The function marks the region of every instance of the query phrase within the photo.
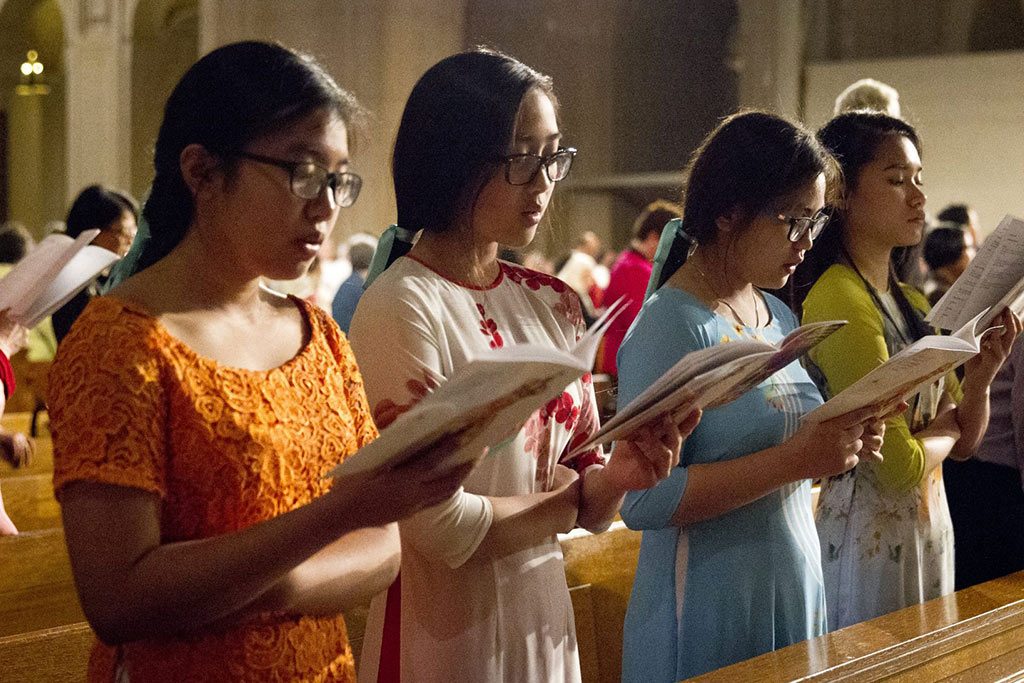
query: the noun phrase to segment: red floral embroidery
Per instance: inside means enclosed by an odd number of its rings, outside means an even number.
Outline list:
[[[491,349],[503,348],[504,344],[503,338],[497,329],[497,326],[494,320],[487,317],[485,310],[482,304],[477,303],[476,306],[481,317],[480,328],[481,333],[492,338],[489,343]]]
[[[591,437],[599,427],[599,420],[596,409],[596,400],[593,396],[592,390],[586,391],[580,407],[580,411],[576,429],[563,455],[570,453]],[[567,460],[560,460],[561,464],[568,466],[579,472],[594,464],[606,464],[600,447],[596,447]],[[585,387],[591,380],[589,373],[583,377]]]
[[[554,311],[564,316],[576,329],[576,342],[581,338],[585,323],[582,313],[582,309],[579,297],[576,293],[571,290],[561,292],[559,301],[553,308]]]
[[[539,459],[541,453],[546,449],[550,436],[550,430],[546,425],[546,421],[539,410],[531,416],[526,423],[524,428],[525,434],[525,440],[524,449],[527,454],[535,458]]]
[[[572,396],[567,392],[563,392],[561,395],[548,402],[540,412],[541,419],[545,424],[553,417],[556,423],[564,425],[566,431],[571,431],[580,415],[580,410],[578,406],[575,406]]]
[[[521,284],[532,290],[537,291],[543,286],[549,287],[559,294],[565,292],[570,289],[565,283],[556,277],[536,271],[502,262],[501,266],[506,276],[516,283]]]
[[[406,382],[406,386],[412,397],[408,403],[401,404],[389,399],[383,399],[373,409],[373,418],[379,430],[388,426],[403,413],[408,411],[434,389],[438,387],[440,383],[424,370],[423,381],[411,379]]]

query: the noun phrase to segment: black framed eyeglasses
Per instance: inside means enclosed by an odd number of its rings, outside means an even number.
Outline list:
[[[789,225],[788,238],[793,243],[799,242],[807,233],[812,241],[818,237],[828,222],[830,216],[822,210],[817,212],[814,216],[808,217],[792,217],[781,214],[777,215],[777,219]]]
[[[554,183],[564,179],[568,174],[578,149],[570,148],[560,148],[551,154],[544,156],[532,154],[513,154],[498,158],[505,165],[505,178],[508,183],[514,186],[528,185],[533,182],[542,167],[546,176],[550,182]]]
[[[294,162],[241,151],[231,151],[230,155],[281,168],[289,172],[290,190],[301,199],[310,200],[318,198],[326,187],[330,187],[333,193],[333,198],[337,206],[344,208],[352,206],[358,197],[362,186],[361,176],[351,172],[332,172],[313,162]]]

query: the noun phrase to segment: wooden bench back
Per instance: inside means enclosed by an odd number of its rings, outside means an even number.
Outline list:
[[[76,593],[62,529],[51,529],[46,531],[27,532],[15,537],[0,538],[0,637],[85,621]]]
[[[562,540],[562,546],[566,567],[566,576],[573,604],[583,680],[611,683],[621,680],[623,622],[630,595],[638,558],[641,533],[624,527],[620,522],[610,530],[602,534],[581,536]]]
[[[35,445],[35,452],[29,465],[15,468],[5,460],[0,459],[0,486],[5,479],[29,475],[44,474],[52,476],[53,468],[53,447],[52,440],[48,434],[39,436],[34,439]]]
[[[0,679],[8,683],[43,681],[85,681],[89,654],[95,636],[87,623],[75,623],[67,625],[4,637],[0,637]]]
[[[52,485],[52,474],[45,473],[0,479],[0,493],[3,497],[4,507],[20,532],[36,531],[57,528],[62,525],[60,507],[54,496]]]

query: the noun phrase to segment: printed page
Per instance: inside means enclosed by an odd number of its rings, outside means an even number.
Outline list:
[[[91,242],[100,231],[95,229],[85,231],[75,239],[63,234],[53,234],[46,237],[24,258],[16,264],[0,282],[0,310],[10,309],[11,315],[20,323],[28,327],[33,326],[26,324],[31,321],[25,315],[42,293],[52,282],[64,266],[82,249]]]
[[[459,445],[450,455],[449,464],[470,462],[486,447],[497,444],[515,435],[533,412],[558,395],[571,383],[591,370],[601,336],[623,307],[617,301],[582,337],[571,353],[553,347],[523,344],[492,350],[470,361],[410,410],[400,416],[372,442],[330,472],[328,476],[345,475],[398,465],[446,436],[458,436]]]
[[[973,261],[926,317],[927,321],[942,329],[958,330],[980,313],[990,308],[989,319],[983,319],[983,326],[1008,305],[1015,303],[1024,304],[1020,299],[1024,289],[1024,221],[1007,214],[992,234],[986,238]]]
[[[913,394],[917,388],[948,373],[976,354],[978,350],[963,340],[952,337],[930,336],[916,342],[871,371],[859,380],[813,411],[803,417],[808,421],[825,421],[868,406],[875,406],[875,416],[885,416],[900,401]]]
[[[624,437],[637,428],[660,415],[674,414],[680,418],[695,408],[713,408],[731,402],[795,360],[826,337],[845,325],[846,321],[824,321],[795,329],[781,342],[779,350],[770,344],[749,340],[728,342],[687,354],[647,390],[643,392],[605,424],[589,441],[575,449],[574,453]]]
[[[118,255],[104,248],[92,245],[87,245],[72,257],[56,276],[38,295],[32,305],[22,315],[26,327],[32,328],[66,303],[88,285],[104,270],[119,259]]]

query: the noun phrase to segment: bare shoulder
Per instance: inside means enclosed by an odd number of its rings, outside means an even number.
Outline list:
[[[174,309],[169,300],[166,284],[158,275],[154,267],[135,274],[121,282],[107,293],[107,295],[138,307],[156,317]]]

